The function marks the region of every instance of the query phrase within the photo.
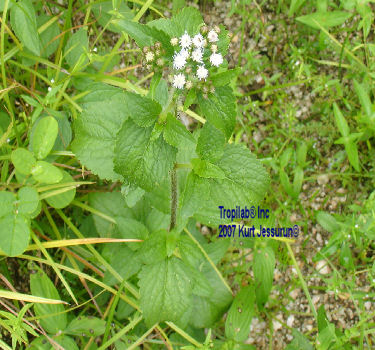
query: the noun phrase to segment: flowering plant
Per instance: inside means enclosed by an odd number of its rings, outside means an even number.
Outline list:
[[[205,67],[220,67],[223,63],[223,56],[218,50],[218,46],[220,27],[216,26],[210,30],[205,24],[200,28],[200,32],[192,37],[186,30],[180,38],[175,37],[171,38],[170,43],[174,47],[173,62],[171,65],[174,74],[169,74],[169,79],[173,87],[181,90],[185,88],[189,90],[194,87],[202,90],[205,98],[209,92],[213,93],[215,89],[212,83],[209,79],[209,70]],[[160,67],[165,69],[165,60],[161,56],[164,51],[161,46],[161,42],[157,42],[151,47],[143,47],[144,57],[144,62],[148,70],[152,70]]]
[[[143,210],[155,210],[162,215],[161,224],[149,233],[142,229],[132,231],[132,237],[144,240],[143,244],[133,249],[140,258],[137,264],[140,292],[140,307],[147,324],[151,325],[161,321],[172,321],[202,327],[208,326],[227,309],[231,299],[230,287],[220,279],[212,285],[207,279],[216,278],[207,276],[197,266],[203,266],[191,246],[190,233],[186,227],[192,219],[216,228],[223,221],[216,212],[219,205],[229,207],[254,205],[262,200],[268,185],[268,176],[261,164],[246,147],[230,143],[236,120],[236,100],[230,84],[238,73],[236,69],[230,70],[225,59],[229,44],[228,32],[223,26],[210,28],[204,24],[200,12],[193,8],[185,8],[170,19],[161,19],[142,24],[123,19],[117,20],[117,26],[132,37],[141,49],[142,65],[152,78],[148,90],[126,83],[127,91],[102,84],[94,84],[91,93],[84,97],[81,114],[75,124],[75,138],[72,149],[82,164],[103,179],[122,182],[122,192],[129,208],[141,203]],[[182,110],[203,124],[190,130],[179,120],[177,110]],[[210,311],[206,309],[191,311],[192,299],[206,304]],[[129,227],[125,226],[122,235],[128,237]],[[221,301],[212,303],[211,298],[216,295]],[[178,285],[177,291],[174,286],[176,280]]]

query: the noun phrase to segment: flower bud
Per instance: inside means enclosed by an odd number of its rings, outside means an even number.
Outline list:
[[[178,45],[178,38],[174,37],[175,38],[171,38],[170,42],[172,46],[174,46]]]
[[[158,66],[163,66],[164,65],[164,61],[163,58],[158,58],[156,62]]]
[[[185,70],[186,73],[189,74],[193,71],[192,70],[191,66],[187,66]]]
[[[221,30],[219,26],[217,24],[216,26],[215,24],[214,29],[217,33],[220,33]]]
[[[203,25],[200,29],[200,30],[202,34],[206,34],[208,31],[208,27],[205,25]]]
[[[159,42],[157,42],[154,44],[156,49],[160,49],[161,47],[161,43]]]
[[[210,46],[212,47],[210,48],[213,53],[216,53],[218,49],[218,46],[214,44]]]
[[[191,89],[193,85],[193,84],[189,79],[186,83],[185,87],[188,89]]]
[[[154,53],[152,52],[147,52],[145,56],[146,62],[152,62],[154,59]]]
[[[143,53],[145,53],[145,55],[148,51],[149,53],[149,47],[145,46],[144,48],[143,46]]]

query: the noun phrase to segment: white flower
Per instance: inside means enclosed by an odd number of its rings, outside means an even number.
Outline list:
[[[173,65],[174,69],[180,70],[181,69],[186,65],[186,58],[184,54],[180,52],[180,53],[174,55]]]
[[[197,76],[200,80],[202,79],[206,79],[208,75],[208,70],[202,65],[198,67],[197,72]]]
[[[186,49],[182,49],[179,53],[180,55],[186,59],[190,58],[189,57],[189,51]]]
[[[50,87],[48,87],[48,91],[51,91],[53,89]]]
[[[218,67],[219,66],[223,63],[223,58],[221,54],[219,53],[213,53],[210,57],[210,63],[214,66]]]
[[[204,46],[205,40],[201,34],[198,34],[194,36],[192,40],[193,45],[198,48],[202,48]]]
[[[187,32],[185,30],[185,33],[181,36],[180,40],[180,44],[182,48],[189,48],[191,44],[191,38]]]
[[[154,57],[154,53],[149,51],[150,52],[147,52],[145,57],[146,61],[146,62],[150,62],[153,61]]]
[[[218,37],[218,33],[217,35],[216,31],[212,30],[210,30],[207,36],[207,37],[210,43],[211,42],[217,42],[219,40]]]
[[[192,53],[192,60],[196,62],[202,63],[203,56],[203,52],[202,50],[198,48],[199,49],[195,49]]]
[[[184,74],[180,73],[181,74],[174,75],[173,80],[173,85],[175,88],[182,89],[184,87],[186,80]]]
[[[97,52],[97,47],[94,47],[93,51],[96,52]]]
[[[178,43],[178,38],[175,38],[175,37],[171,39],[170,42],[172,46],[176,46]]]
[[[52,78],[51,80],[50,80],[52,84],[56,81]]]

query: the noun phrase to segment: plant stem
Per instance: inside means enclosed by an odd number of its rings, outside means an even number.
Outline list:
[[[176,226],[177,214],[177,172],[175,167],[174,166],[170,173],[171,179],[171,213],[170,226],[169,231],[170,231]]]

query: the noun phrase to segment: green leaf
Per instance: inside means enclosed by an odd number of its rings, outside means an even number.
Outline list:
[[[302,142],[298,145],[297,150],[297,161],[298,165],[302,168],[304,168],[306,164],[307,146],[305,142]]]
[[[63,177],[63,174],[61,170],[55,166],[47,162],[43,161],[37,161],[31,172],[32,175],[35,180],[41,183],[52,184],[57,183],[61,181]]]
[[[358,82],[358,81],[354,79],[353,84],[354,85],[354,89],[367,116],[371,118],[373,114],[373,110],[371,102],[367,92],[366,91],[363,85]]]
[[[11,10],[10,19],[12,28],[18,38],[27,49],[37,56],[40,56],[41,50],[36,18],[36,14],[32,2],[29,0],[21,0],[23,1],[14,2]]]
[[[349,12],[341,11],[332,11],[330,12],[316,12],[308,15],[297,17],[296,20],[304,24],[316,29],[320,29],[320,26],[327,28],[337,26],[342,24],[353,15]]]
[[[150,46],[156,41],[157,41],[160,35],[155,29],[150,27],[150,26],[138,23],[131,20],[122,19],[114,21],[117,27],[121,30],[126,32],[130,37],[134,39],[137,45],[142,48],[146,46]]]
[[[14,193],[7,191],[0,191],[0,218],[5,216],[13,212],[14,208],[14,203],[16,199],[16,197],[14,194]]]
[[[327,321],[327,317],[325,311],[324,305],[323,304],[319,306],[318,313],[317,321],[318,327],[318,331],[319,333],[327,326],[329,322]]]
[[[54,334],[65,329],[67,325],[67,315],[64,311],[64,306],[61,304],[34,304],[35,313],[37,317],[41,317],[39,321],[42,327],[49,333]],[[33,269],[30,275],[30,288],[32,295],[57,300],[62,300],[56,288],[44,271],[42,270],[34,264]],[[47,316],[51,314],[57,314],[52,316]]]
[[[161,135],[155,139],[152,139],[152,127],[146,128],[141,128],[130,119],[125,121],[117,136],[115,152],[115,171],[120,174],[131,183],[142,188],[147,191],[151,191],[155,187],[161,184],[163,180],[167,177],[169,171],[172,167],[176,156],[177,150],[173,147],[166,143]]]
[[[103,255],[113,268],[123,278],[127,280],[128,279],[135,274],[140,270],[142,266],[140,254],[138,252],[134,251],[127,246],[123,244],[119,245],[108,243],[103,251]],[[115,285],[119,281],[108,271],[106,271],[104,277],[103,282],[110,285]]]
[[[267,301],[272,288],[273,276],[275,264],[275,256],[273,250],[269,247],[265,247],[263,248],[259,248],[254,251],[254,258],[253,269],[255,284],[256,299],[258,306],[262,308]]]
[[[79,349],[75,340],[68,336],[64,335],[60,335],[56,337],[55,336],[54,341],[58,344],[64,349],[75,350],[79,350]],[[53,348],[53,347],[49,349],[52,350]]]
[[[41,53],[43,57],[48,57],[54,53],[57,49],[59,44],[59,36],[60,32],[58,24],[58,21],[55,21],[47,27],[40,35],[41,47]],[[38,28],[45,24],[53,18],[44,14],[40,14],[37,18]]]
[[[99,336],[103,334],[105,330],[106,321],[92,316],[84,317],[86,316],[80,316],[73,319],[64,331],[65,334],[90,337],[93,336]]]
[[[16,256],[22,254],[27,247],[29,242],[30,233],[29,222],[23,215],[15,215],[11,213],[4,216],[0,219],[0,248],[6,255],[11,256]]]
[[[167,82],[163,79],[161,74],[154,74],[154,75],[151,81],[150,86],[149,92],[147,96],[153,100],[159,103],[160,106],[165,107],[168,101],[168,87]]]
[[[197,159],[192,159],[191,164],[192,162],[194,173],[201,177],[206,178],[210,178],[225,179],[225,174],[223,170],[222,171],[220,167],[205,160]]]
[[[352,269],[354,268],[354,264],[352,255],[350,247],[348,243],[344,242],[341,247],[340,256],[340,265],[347,269]]]
[[[31,152],[26,149],[22,148],[17,148],[16,150],[12,151],[11,156],[11,160],[17,171],[26,176],[30,174],[32,170],[36,163],[36,160],[34,156]]]
[[[55,143],[58,133],[58,124],[54,117],[48,116],[49,117],[42,118],[35,124],[34,124],[30,140],[32,149],[37,159],[43,159],[47,157]]]
[[[310,343],[308,339],[301,333],[298,330],[294,329],[293,328],[292,333],[294,338],[292,342],[284,349],[287,350],[314,350],[314,348]]]
[[[181,218],[188,217],[194,214],[196,219],[201,222],[211,226],[216,226],[224,222],[220,217],[218,206],[224,206],[227,208],[234,208],[237,206],[245,206],[258,205],[263,199],[269,184],[269,177],[262,165],[249,150],[242,145],[231,144],[227,144],[224,149],[221,159],[213,163],[223,171],[225,176],[223,179],[203,178],[191,173],[188,176],[180,196],[180,214]]]
[[[280,157],[280,166],[281,168],[285,168],[289,163],[290,159],[292,155],[293,151],[291,147],[287,147],[283,152]]]
[[[121,238],[132,239],[138,239],[145,240],[149,234],[148,230],[145,225],[138,221],[134,219],[121,217],[115,217],[118,227],[118,231]],[[133,250],[138,249],[142,243],[135,243],[135,242],[128,245]]]
[[[207,119],[210,123],[223,132],[228,140],[234,129],[236,118],[237,111],[236,110],[236,100],[232,90],[229,86],[217,87],[214,94],[210,94],[209,98],[206,99],[199,95],[198,98],[198,103],[201,109],[203,114]]]
[[[232,300],[232,295],[224,285],[223,283],[211,266],[206,262],[203,267],[202,271],[210,286],[213,291],[209,297],[205,297],[194,295],[192,303],[193,306],[191,311],[190,322],[193,327],[198,328],[203,328],[210,327],[221,318],[224,312],[226,312]]]
[[[50,344],[45,336],[40,336],[36,338],[30,343],[29,347],[29,350],[51,350],[51,344]]]
[[[125,199],[126,203],[130,208],[134,206],[143,196],[145,192],[144,190],[139,187],[128,184],[129,185],[123,185],[121,189],[121,193],[122,193]]]
[[[236,77],[241,73],[241,68],[237,68],[233,69],[229,69],[223,72],[217,73],[211,76],[211,80],[214,86],[216,87],[223,86],[228,84]]]
[[[255,312],[255,291],[253,285],[242,288],[236,296],[228,312],[225,325],[225,336],[238,342],[244,342],[248,338],[251,322]]]
[[[88,63],[88,59],[87,55],[88,51],[88,47],[89,41],[88,43],[87,28],[81,28],[71,36],[68,41],[65,47],[65,58],[70,67],[72,68],[76,66],[79,61],[79,66],[82,66]]]
[[[18,196],[19,200],[18,205],[18,212],[21,214],[31,214],[37,210],[39,202],[39,197],[38,193],[34,187],[22,187],[18,192]]]
[[[215,163],[225,174],[225,179],[205,179],[206,184],[209,188],[209,202],[196,215],[197,221],[204,220],[207,224],[220,222],[219,215],[218,206],[222,205],[228,208],[234,208],[238,205],[243,206],[257,205],[263,199],[268,187],[269,179],[268,174],[261,164],[250,151],[241,145],[227,144],[224,149],[223,157]]]
[[[197,154],[199,154],[201,158],[209,161],[214,162],[221,158],[223,154],[224,150],[225,141],[225,137],[223,133],[208,122],[206,122],[200,132],[196,149]]]
[[[72,131],[69,119],[66,113],[65,112],[61,112],[49,109],[46,109],[48,113],[55,118],[58,124],[58,134],[52,150],[57,151],[62,151],[67,149],[72,139]],[[50,159],[50,157],[56,157],[54,156],[49,156],[48,159]]]
[[[347,153],[350,164],[354,167],[355,170],[359,172],[360,170],[359,160],[358,153],[357,145],[354,143],[346,143],[345,146],[346,153]]]
[[[199,10],[193,7],[184,7],[178,14],[173,17],[172,21],[176,31],[175,34],[177,36],[184,34],[185,30],[191,35],[195,35],[198,31],[200,26],[203,22],[202,16]]]
[[[122,124],[128,117],[128,112],[126,108],[125,94],[120,89],[114,88],[108,85],[93,85],[95,90],[86,96],[82,114],[78,117],[74,124],[75,138],[72,144],[72,149],[82,164],[102,179],[117,181],[123,179],[120,175],[115,173],[113,169],[114,151],[116,135]]]
[[[161,261],[157,264],[144,266],[139,276],[140,296],[140,305],[148,328],[158,322],[165,321],[180,322],[182,317],[191,304],[191,297],[192,285],[189,276],[189,271],[180,259],[172,257]]]
[[[318,222],[323,228],[329,232],[334,233],[340,230],[340,226],[336,219],[330,214],[325,212],[320,211],[319,213],[318,211],[316,218]]]
[[[195,103],[197,96],[197,92],[195,88],[191,88],[188,92],[188,94],[186,95],[183,107],[185,111],[193,104]]]
[[[164,140],[174,147],[178,148],[186,142],[196,143],[193,136],[190,131],[188,131],[181,121],[177,120],[172,114],[168,114],[164,131]]]
[[[293,193],[295,198],[298,198],[299,194],[300,194],[304,177],[304,173],[301,167],[299,166],[297,166],[295,170],[293,182]]]
[[[152,21],[147,24],[152,27],[163,31],[171,37],[180,37],[186,30],[190,36],[197,34],[199,30],[199,28],[203,21],[200,11],[198,9],[191,7],[184,7],[183,9],[170,19],[160,19]]]
[[[321,331],[323,332],[319,332],[318,336],[319,346],[319,350],[328,350],[333,341],[335,344],[338,340],[335,333],[335,327],[332,323],[328,323],[326,327]]]
[[[165,260],[167,257],[167,238],[168,232],[163,229],[152,233],[146,241],[142,245],[141,254],[141,258],[144,264],[157,264],[161,261]]]
[[[193,292],[194,296],[193,303],[193,308],[190,313],[190,323],[193,327],[200,328],[211,327],[222,315],[226,311],[232,300],[232,296],[205,257],[197,248],[195,243],[188,236],[183,236],[179,239],[178,246],[179,251],[183,260],[190,268],[196,271],[191,275],[194,282]],[[202,243],[202,247],[207,253],[214,264],[218,264],[225,254],[230,243],[230,240],[221,240],[214,243]],[[201,233],[197,232],[198,238],[202,239]],[[196,225],[192,222],[193,227]],[[195,231],[190,228],[191,232]]]
[[[76,192],[75,188],[59,193],[45,199],[48,204],[52,207],[61,209],[66,207],[74,200]],[[63,170],[62,171],[62,179],[58,182],[59,184],[70,183],[74,182],[74,180],[71,175],[67,172]],[[43,194],[47,194],[53,192],[57,190],[61,190],[64,188],[62,187],[58,189],[55,189],[43,192]]]
[[[333,106],[333,108],[335,119],[336,124],[342,136],[345,137],[349,135],[350,131],[350,130],[346,121],[344,117],[336,103],[334,103]]]
[[[153,125],[156,121],[161,111],[161,107],[159,103],[153,100],[135,93],[129,92],[125,92],[125,101],[126,105],[125,108],[132,119],[136,124],[142,127],[148,127]]]
[[[182,259],[190,269],[194,279],[193,295],[194,294],[198,296],[210,298],[214,291],[207,278],[204,274],[205,268],[207,261],[206,257],[202,253],[197,247],[190,237],[185,236],[181,236],[177,243],[178,250],[180,254]]]
[[[279,172],[280,180],[281,183],[283,187],[287,194],[292,195],[293,193],[293,189],[288,176],[286,172],[281,168]]]
[[[119,217],[131,218],[135,218],[132,210],[127,207],[124,198],[120,192],[109,192],[105,193],[89,193],[89,205],[95,209],[112,218]],[[111,237],[114,232],[118,233],[117,232],[117,225],[97,215],[93,215],[95,226],[101,238],[102,237]]]

